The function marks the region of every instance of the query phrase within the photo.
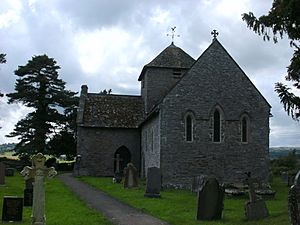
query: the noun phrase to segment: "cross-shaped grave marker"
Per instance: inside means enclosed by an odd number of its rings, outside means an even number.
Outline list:
[[[45,212],[45,197],[44,180],[45,176],[47,176],[51,178],[55,176],[57,173],[54,168],[55,167],[48,168],[44,165],[45,163],[46,157],[41,153],[36,154],[38,155],[33,156],[32,161],[32,167],[26,166],[21,172],[22,176],[24,176],[25,180],[32,178],[34,178],[34,182],[33,187],[34,185],[33,194],[32,219],[32,225],[46,225]]]

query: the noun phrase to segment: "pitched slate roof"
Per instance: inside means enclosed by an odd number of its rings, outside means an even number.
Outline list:
[[[195,61],[195,59],[194,59],[180,48],[176,46],[173,43],[166,48],[156,57],[149,63],[145,65],[140,75],[138,80],[140,81],[144,75],[146,69],[150,67],[169,68],[184,68],[188,69],[192,66]]]
[[[139,124],[143,121],[143,101],[141,96],[115,95],[102,95],[98,94],[88,93],[86,99],[85,97],[83,120],[80,126],[93,127],[116,128],[137,128]]]

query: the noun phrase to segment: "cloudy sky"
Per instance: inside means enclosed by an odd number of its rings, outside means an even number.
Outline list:
[[[183,1],[177,0],[70,0],[1,0],[0,7],[0,53],[7,53],[7,63],[0,65],[0,92],[5,93],[13,92],[16,77],[13,72],[21,65],[25,65],[30,58],[35,55],[46,54],[50,57],[54,58],[61,67],[60,74],[61,78],[67,82],[67,88],[74,91],[80,91],[81,84],[87,84],[90,92],[98,92],[104,89],[112,89],[114,94],[140,94],[140,85],[137,79],[143,66],[149,62],[159,53],[170,44],[171,40],[166,34],[171,32],[171,27],[176,26],[176,33],[181,36],[175,39],[175,44],[196,59],[209,45],[212,39],[210,32],[216,28],[220,34],[218,39],[249,77],[272,106],[270,146],[300,146],[300,131],[299,122],[294,121],[284,112],[277,96],[274,92],[274,83],[278,81],[284,81],[286,69],[293,52],[289,45],[288,40],[283,40],[275,45],[271,42],[263,42],[262,38],[258,36],[248,29],[240,17],[242,13],[251,11],[258,15],[266,14],[272,6],[272,0],[187,0]],[[4,136],[12,131],[15,123],[31,110],[17,104],[10,105],[6,104],[7,98],[0,98],[0,144],[17,141]]]

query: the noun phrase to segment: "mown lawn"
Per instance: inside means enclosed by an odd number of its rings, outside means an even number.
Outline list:
[[[273,189],[277,191],[275,199],[266,201],[270,216],[265,219],[257,221],[246,221],[244,213],[244,205],[248,198],[230,198],[226,197],[224,203],[223,217],[222,220],[216,221],[195,221],[196,203],[196,195],[188,191],[176,190],[166,190],[161,192],[162,199],[152,199],[143,197],[145,188],[144,184],[138,188],[128,189],[123,188],[122,184],[112,184],[112,178],[80,177],[81,180],[95,187],[104,191],[110,195],[126,203],[142,210],[152,215],[168,222],[173,225],[230,225],[237,225],[241,224],[254,225],[286,225],[290,224],[288,216],[287,205],[287,201],[288,187],[281,182],[279,178],[275,178],[273,184]]]
[[[47,225],[112,225],[106,219],[97,212],[87,207],[85,203],[76,198],[72,193],[58,178],[46,180],[46,221]],[[2,219],[3,196],[16,196],[23,197],[24,182],[23,178],[16,172],[14,177],[5,177],[5,186],[0,186],[0,209],[1,217]],[[16,223],[19,225],[31,225],[31,207],[23,207],[23,221],[20,223]],[[10,223],[3,223],[6,224],[12,224]]]

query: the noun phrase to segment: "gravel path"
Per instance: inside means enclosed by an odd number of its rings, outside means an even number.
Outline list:
[[[109,196],[103,192],[92,187],[74,178],[70,173],[59,175],[60,179],[81,199],[86,202],[89,206],[102,213],[106,218],[112,222],[117,225],[169,225],[167,223],[144,213],[139,210],[134,208],[119,201]]]

